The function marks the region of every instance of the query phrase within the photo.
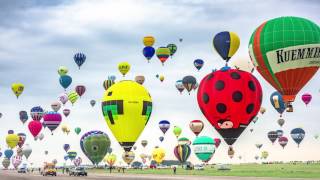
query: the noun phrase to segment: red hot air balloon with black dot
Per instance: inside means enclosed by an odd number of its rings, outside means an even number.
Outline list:
[[[199,107],[204,115],[211,124],[223,138],[226,143],[231,146],[254,118],[260,110],[262,99],[262,89],[258,80],[250,73],[236,69],[232,69],[226,66],[220,70],[211,73],[203,78],[199,86],[197,98]]]

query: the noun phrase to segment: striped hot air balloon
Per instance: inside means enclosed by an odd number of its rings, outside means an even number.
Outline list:
[[[80,65],[81,67],[84,62],[85,62],[86,58],[86,55],[82,53],[76,53],[74,56],[74,60],[77,65],[78,65],[78,66],[80,70]]]
[[[189,157],[191,153],[191,149],[189,145],[188,144],[185,144],[181,145],[177,145],[174,149],[174,154],[177,159],[182,163],[185,163]]]
[[[43,118],[44,119],[44,123],[50,130],[52,132],[59,126],[62,120],[62,116],[58,113],[53,111],[49,111],[51,112],[46,113]]]

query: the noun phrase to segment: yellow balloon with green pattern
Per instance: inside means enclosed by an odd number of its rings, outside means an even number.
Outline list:
[[[24,90],[24,85],[21,83],[13,83],[11,87],[12,89],[12,90],[16,96],[17,98],[21,95]]]
[[[102,111],[108,126],[117,140],[124,149],[126,151],[130,151],[132,147],[138,138],[148,122],[152,111],[152,101],[151,97],[149,93],[145,87],[134,81],[129,80],[125,80],[114,84],[105,92],[102,101]]]
[[[69,101],[73,104],[72,105],[78,100],[79,96],[77,93],[78,92],[73,91],[69,93],[68,96]]]

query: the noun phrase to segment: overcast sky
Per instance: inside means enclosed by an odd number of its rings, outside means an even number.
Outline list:
[[[255,28],[265,21],[280,16],[296,16],[308,18],[319,25],[320,20],[319,13],[320,1],[261,1],[251,0],[207,1],[203,0],[159,1],[146,0],[136,1],[123,0],[115,1],[90,0],[66,1],[36,0],[25,1],[15,0],[0,1],[0,72],[0,111],[3,115],[0,128],[0,145],[2,153],[6,148],[5,137],[9,129],[13,129],[16,133],[27,132],[27,141],[34,149],[28,161],[40,166],[43,161],[49,161],[56,158],[61,166],[65,154],[62,145],[69,142],[72,150],[76,150],[86,164],[88,160],[82,152],[79,145],[79,139],[84,132],[97,129],[106,132],[112,140],[112,147],[120,160],[123,151],[109,130],[102,115],[100,103],[104,90],[101,83],[110,75],[117,75],[117,80],[130,79],[141,74],[146,77],[145,86],[151,94],[154,105],[150,120],[137,142],[136,161],[141,152],[149,153],[157,145],[166,148],[166,159],[174,159],[173,148],[176,142],[171,128],[167,133],[162,144],[157,140],[162,133],[158,127],[158,122],[163,119],[169,120],[172,126],[177,125],[183,128],[182,136],[189,137],[192,141],[195,137],[189,129],[189,122],[194,119],[204,120],[205,127],[201,135],[220,137],[199,110],[195,93],[179,95],[174,82],[186,75],[193,75],[199,81],[214,68],[220,68],[224,63],[212,47],[212,39],[216,33],[226,30],[236,32],[241,40],[240,48],[231,61],[243,60],[250,61],[247,48],[250,37]],[[264,96],[263,105],[268,111],[261,116],[256,124],[251,124],[234,145],[236,153],[234,157],[242,156],[245,162],[255,161],[253,156],[261,154],[253,144],[263,143],[262,149],[270,152],[269,160],[320,160],[320,141],[313,138],[314,134],[320,133],[319,112],[320,107],[319,86],[319,71],[313,78],[300,92],[294,104],[295,112],[283,115],[286,122],[283,128],[290,141],[284,151],[277,142],[273,146],[267,138],[267,131],[280,129],[276,122],[279,116],[269,103],[269,96],[275,90],[255,71],[254,74],[262,84]],[[33,106],[40,105],[50,111],[50,105],[63,92],[56,69],[62,65],[67,66],[74,81],[67,91],[73,90],[76,85],[82,84],[87,87],[86,93],[72,108],[69,103],[66,107],[72,109],[69,118],[64,118],[62,124],[67,124],[73,132],[67,136],[58,128],[52,137],[48,129],[44,130],[45,137],[43,141],[34,141],[27,128],[27,123],[23,126],[18,115],[20,110],[30,111]],[[153,35],[156,39],[155,47],[165,46],[170,43],[178,44],[177,53],[162,66],[159,60],[155,57],[148,64],[141,52],[143,47],[142,38],[146,35]],[[237,163],[239,158],[230,160],[227,155],[227,145],[223,142],[210,162]],[[289,135],[291,129],[302,126],[307,134],[299,149]],[[10,89],[13,82],[25,83],[25,90],[18,100]],[[79,71],[72,57],[77,52],[84,52],[87,56],[87,60]],[[128,61],[132,68],[125,78],[117,71],[117,64],[122,61]],[[313,93],[312,103],[307,107],[301,102],[300,95],[305,92]],[[205,64],[199,73],[192,65],[195,58],[205,59]],[[148,140],[149,144],[145,150],[139,145],[142,139]],[[83,129],[78,137],[73,131],[77,125]],[[166,78],[162,84],[155,76],[162,73]],[[92,98],[98,101],[93,109],[89,103]],[[200,163],[193,153],[190,158],[194,163]],[[49,151],[48,156],[43,155],[45,150]],[[178,42],[179,38],[183,38],[183,43]],[[254,128],[253,133],[248,130]]]

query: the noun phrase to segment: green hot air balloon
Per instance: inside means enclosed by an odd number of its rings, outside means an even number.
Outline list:
[[[80,131],[81,133],[81,128],[80,127],[76,127],[74,130],[77,135],[79,135]]]
[[[215,152],[215,142],[212,138],[205,136],[202,136],[198,137],[194,140],[192,145],[194,146],[194,152],[195,154],[198,158],[200,160],[203,162],[208,162],[212,157]]]
[[[168,44],[167,47],[170,51],[170,56],[172,56],[176,53],[177,49],[177,46],[174,44]]]
[[[86,133],[81,137],[80,142],[80,146],[85,155],[90,159],[93,164],[98,165],[104,158],[107,153],[109,148],[110,148],[110,140],[107,134],[101,131],[91,131]]]
[[[179,137],[182,132],[182,129],[180,127],[176,126],[174,126],[173,131],[173,132],[177,139]]]

